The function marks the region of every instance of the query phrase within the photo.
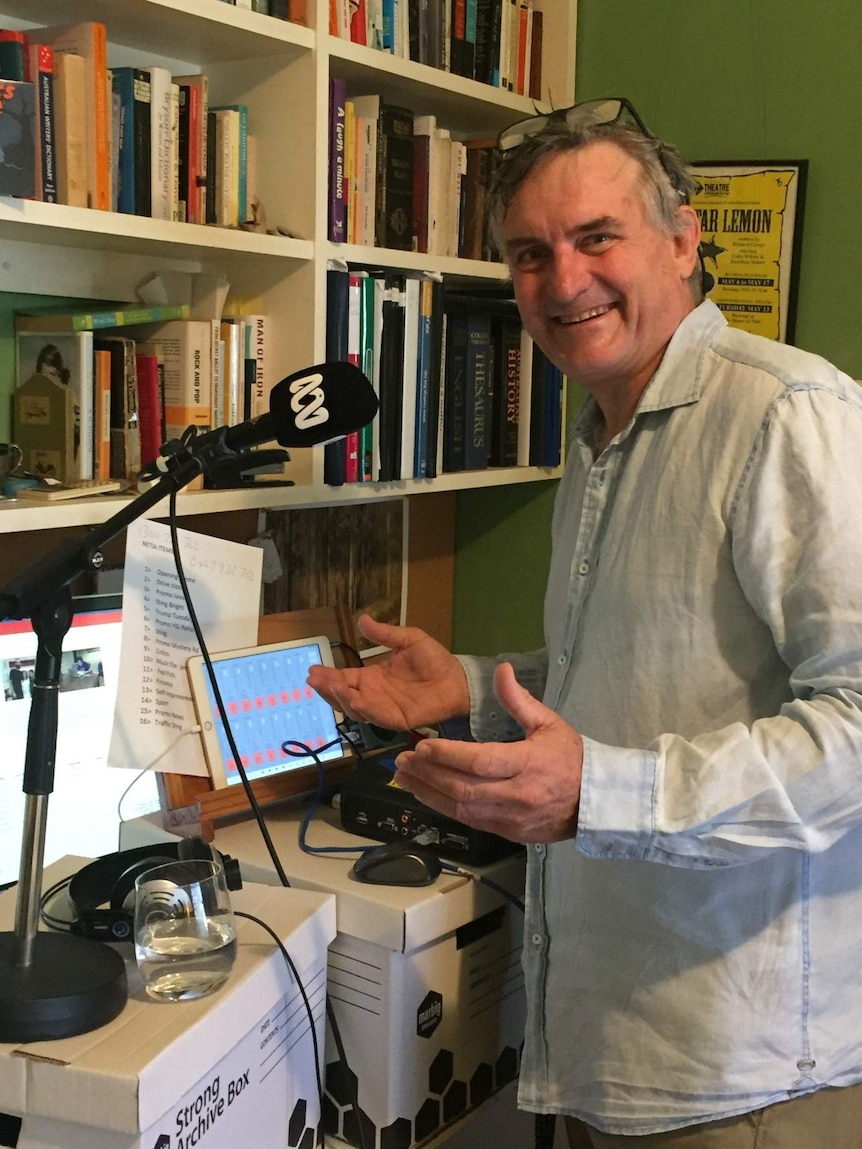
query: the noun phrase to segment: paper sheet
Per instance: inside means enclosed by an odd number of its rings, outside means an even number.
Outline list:
[[[109,764],[141,770],[151,765],[159,771],[206,775],[207,769],[199,737],[184,736],[197,722],[185,668],[188,657],[201,653],[179,585],[168,526],[141,518],[127,529],[119,684],[113,733],[108,758]],[[179,529],[181,562],[208,651],[214,653],[257,645],[262,563],[262,552],[256,548]]]

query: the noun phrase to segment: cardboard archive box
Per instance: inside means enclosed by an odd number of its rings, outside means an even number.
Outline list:
[[[319,1098],[308,1015],[294,979],[268,934],[253,922],[237,918],[238,956],[227,985],[208,997],[181,1003],[156,1003],[147,998],[129,946],[120,949],[129,960],[129,1001],[120,1016],[106,1026],[76,1037],[21,1045],[0,1044],[0,1143],[23,1149],[285,1149],[314,1149],[319,1143]],[[335,899],[318,893],[248,885],[230,895],[234,908],[255,915],[275,929],[294,962],[311,1005],[319,1049],[324,1046],[325,952],[335,933]],[[45,886],[84,864],[83,859],[66,859],[45,870]],[[0,897],[2,929],[13,927],[14,890]]]
[[[525,1015],[525,997],[521,961],[523,914],[498,893],[470,879],[444,872],[427,888],[401,888],[360,884],[349,876],[352,859],[303,854],[298,845],[299,812],[272,807],[266,820],[291,885],[330,891],[336,894],[338,934],[329,951],[328,986],[346,1057],[345,1067],[327,1026],[325,1132],[358,1146],[360,1142],[353,1099],[357,1092],[367,1149],[410,1149],[458,1119],[518,1076]],[[218,830],[214,845],[242,861],[243,872],[256,881],[277,881],[255,824],[246,822]],[[341,829],[332,811],[324,811],[311,825],[308,842],[315,846],[370,844]],[[515,854],[481,871],[521,897],[524,883],[524,856]]]

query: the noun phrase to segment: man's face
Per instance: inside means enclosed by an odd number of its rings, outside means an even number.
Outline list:
[[[599,396],[611,389],[640,392],[652,376],[677,325],[695,305],[686,281],[696,263],[699,232],[696,214],[688,207],[679,208],[689,226],[682,236],[669,236],[659,230],[646,213],[637,162],[611,142],[596,142],[581,149],[547,157],[519,188],[502,223],[505,256],[510,268],[519,309],[528,332],[554,363]]]

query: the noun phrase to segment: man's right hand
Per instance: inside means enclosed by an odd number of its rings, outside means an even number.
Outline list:
[[[406,730],[469,714],[470,700],[466,676],[460,662],[436,640],[418,628],[394,626],[378,622],[364,614],[359,621],[360,630],[373,644],[390,647],[391,652],[386,658],[363,668],[336,669],[320,666],[310,667],[307,683],[333,706],[355,720],[367,722],[389,729]]]

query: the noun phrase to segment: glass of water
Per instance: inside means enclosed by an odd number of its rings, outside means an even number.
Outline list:
[[[173,861],[146,871],[138,876],[135,883],[135,955],[148,995],[160,1001],[190,1000],[211,993],[226,981],[236,958],[236,932],[223,866],[217,861],[193,859]]]

